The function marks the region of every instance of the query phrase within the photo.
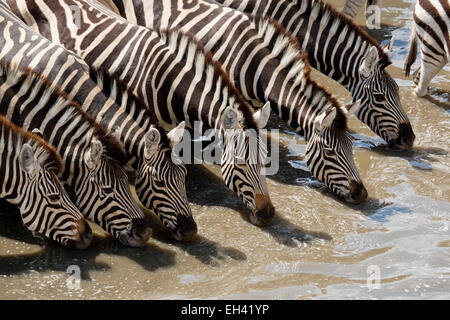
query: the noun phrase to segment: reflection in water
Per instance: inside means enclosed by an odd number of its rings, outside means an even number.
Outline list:
[[[369,200],[359,205],[345,203],[334,197],[323,184],[312,177],[304,161],[305,141],[275,117],[271,117],[269,127],[280,129],[280,170],[276,175],[268,177],[268,185],[276,213],[273,224],[265,228],[256,227],[249,222],[248,211],[234,193],[224,186],[218,166],[188,166],[187,191],[200,232],[191,242],[180,243],[168,238],[159,221],[153,214],[148,213],[148,220],[155,233],[145,248],[126,248],[97,228],[92,247],[85,251],[74,251],[34,237],[23,227],[16,209],[0,201],[0,298],[154,299],[171,298],[297,299],[330,298],[368,299],[415,298],[449,299],[450,295],[450,173],[449,95],[450,67],[446,68],[433,80],[430,97],[421,100],[412,94],[410,79],[404,77],[402,71],[409,33],[410,0],[383,0],[382,30],[367,30],[380,41],[387,41],[394,33],[395,39],[391,54],[393,65],[387,69],[399,84],[402,104],[410,119],[416,135],[415,147],[409,151],[392,150],[356,118],[348,119],[354,141],[354,158],[369,194]],[[351,99],[348,93],[339,85],[313,72],[313,76],[343,103]],[[82,282],[80,290],[69,290],[66,285],[68,265],[80,265]],[[380,288],[371,290],[367,285],[368,276],[374,268],[380,272]],[[342,9],[345,0],[338,0],[331,3]],[[365,18],[361,12],[356,21],[365,25]]]

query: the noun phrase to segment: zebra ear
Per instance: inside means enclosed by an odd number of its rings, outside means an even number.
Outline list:
[[[91,170],[95,168],[95,166],[101,157],[103,153],[103,146],[101,142],[96,138],[92,138],[91,145],[89,151],[86,155],[85,159],[88,167]]]
[[[337,113],[336,108],[329,106],[329,107],[318,115],[315,120],[314,127],[316,131],[320,131],[330,126],[333,122],[335,118]]]
[[[32,147],[27,143],[25,144],[24,144],[20,152],[19,161],[20,165],[22,169],[23,170],[31,176],[35,176],[34,175],[39,168],[38,168],[37,164]]]
[[[144,148],[144,156],[147,160],[151,158],[151,156],[155,153],[158,148],[161,139],[161,135],[158,129],[154,127],[151,127],[150,131],[145,135],[144,142],[145,143]]]
[[[390,51],[391,52],[394,41],[394,35],[392,35],[391,40],[383,47],[383,51],[388,55],[390,55]]]
[[[222,123],[223,129],[227,130],[238,129],[239,125],[238,112],[235,110],[230,106],[228,106],[224,111],[222,117]]]
[[[360,73],[365,77],[369,77],[375,68],[376,65],[379,59],[379,55],[378,50],[375,46],[372,46],[360,67]]]
[[[270,102],[267,102],[261,109],[254,113],[253,117],[257,125],[257,128],[261,129],[265,127],[270,117],[271,108],[270,106]]]
[[[38,129],[36,128],[32,130],[33,131],[31,132],[35,134],[41,138],[43,138],[43,133]]]
[[[358,109],[360,108],[361,104],[361,99],[360,99],[355,102],[350,104],[347,104],[345,107],[345,108],[347,112],[347,116],[349,117],[354,114],[355,114]]]
[[[167,135],[167,136],[170,141],[172,148],[176,146],[176,145],[180,143],[183,137],[185,128],[185,121],[182,121],[178,126],[170,131]]]

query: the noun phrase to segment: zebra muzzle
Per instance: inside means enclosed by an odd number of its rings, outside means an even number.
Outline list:
[[[178,241],[189,241],[193,239],[193,238],[197,233],[197,225],[192,216],[190,217],[189,217],[181,215],[177,217],[177,226],[172,232],[172,236]]]
[[[358,204],[366,200],[368,196],[368,193],[366,189],[362,183],[354,180],[350,182],[349,189],[349,193],[344,197],[346,202],[352,203],[354,204]]]
[[[84,219],[80,219],[77,224],[77,238],[75,239],[68,239],[65,243],[66,246],[70,248],[83,250],[88,248],[90,245],[92,241],[93,236],[92,231],[89,225]]]
[[[251,212],[250,219],[252,223],[258,226],[263,227],[269,225],[272,221],[274,217],[275,213],[275,209],[268,195],[261,195],[257,194],[255,200],[256,208]]]
[[[128,229],[121,232],[120,237],[119,235],[119,240],[123,245],[133,247],[142,247],[146,245],[152,233],[151,229],[143,218],[142,219],[138,218],[139,219],[132,219]]]
[[[415,137],[411,124],[406,122],[399,125],[398,134],[397,138],[396,138],[392,140],[388,141],[390,147],[395,148],[406,150],[411,149],[414,143]]]

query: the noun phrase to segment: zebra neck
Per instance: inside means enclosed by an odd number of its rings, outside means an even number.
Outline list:
[[[312,81],[308,80],[303,80],[305,81],[290,88],[288,86],[285,88],[277,101],[272,102],[272,110],[300,135],[304,137],[308,142],[314,130],[314,123],[318,115],[326,108],[330,106],[337,107],[337,102],[322,88]]]
[[[282,0],[217,0],[218,2],[256,16],[269,17],[275,20],[297,39],[302,49],[308,52],[308,58],[311,66],[340,83],[350,91],[353,87],[355,81],[359,81],[359,67],[363,58],[373,44],[365,32],[343,16],[321,1],[305,0],[292,1]]]
[[[70,182],[74,172],[79,166],[73,164],[78,161],[84,161],[81,156],[87,149],[94,134],[94,129],[92,125],[67,98],[61,92],[45,83],[44,79],[32,73],[22,74],[16,70],[10,69],[0,80],[0,111],[9,119],[15,119],[15,124],[30,131],[36,128],[40,130],[48,143],[56,148],[65,161],[65,171],[60,179]]]
[[[0,132],[0,152],[1,156],[0,169],[0,198],[4,199],[13,204],[17,205],[21,203],[24,196],[21,191],[20,183],[24,183],[26,181],[25,174],[20,168],[19,159],[19,154],[20,148],[19,143],[11,147],[11,141],[5,141],[4,137],[4,132]],[[15,167],[15,170],[11,169]]]

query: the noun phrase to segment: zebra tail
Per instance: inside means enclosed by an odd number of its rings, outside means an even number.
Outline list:
[[[407,59],[405,63],[404,70],[406,76],[409,77],[411,68],[417,57],[417,39],[416,30],[414,26],[414,24],[412,27],[410,40],[409,43],[409,49]]]

